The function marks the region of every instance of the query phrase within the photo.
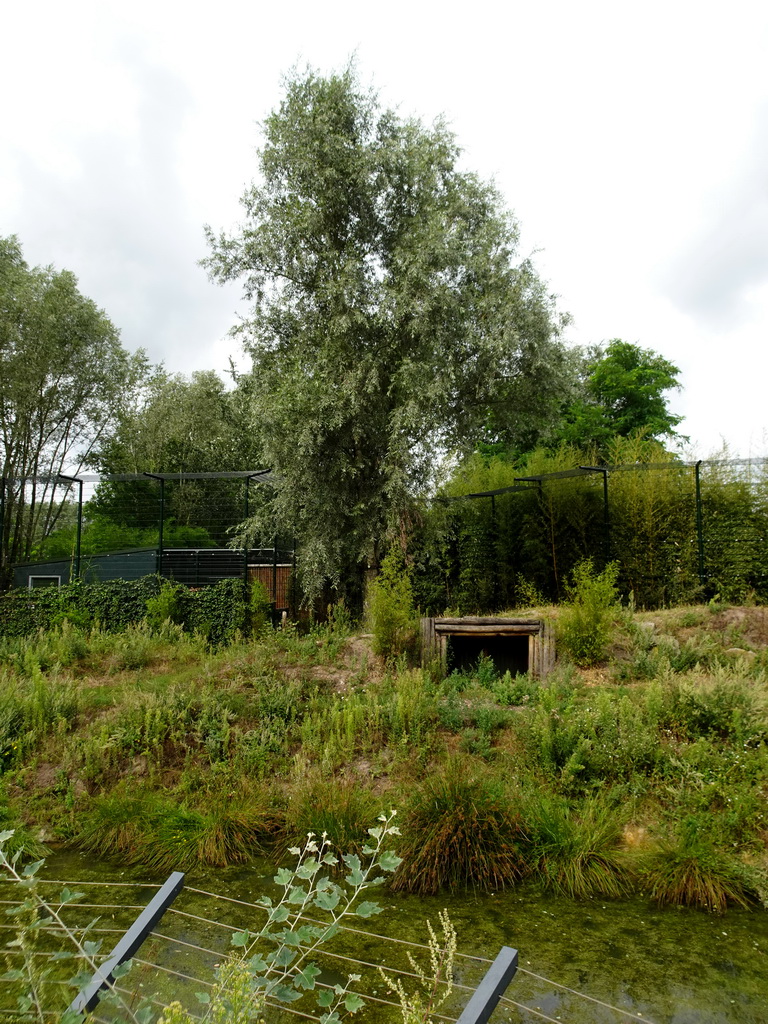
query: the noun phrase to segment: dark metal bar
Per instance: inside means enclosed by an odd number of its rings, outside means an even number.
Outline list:
[[[701,500],[701,489],[700,468],[702,464],[702,460],[695,462],[695,485],[696,507],[696,524],[698,556],[698,572],[700,583],[704,586],[705,580],[703,528],[702,501]]]
[[[604,467],[582,466],[578,468],[587,472],[600,473],[603,475],[604,509],[604,558],[606,565],[610,560],[611,551],[610,530],[609,505],[608,490],[608,468]]]
[[[2,587],[4,582],[4,570],[5,566],[4,553],[4,535],[5,513],[6,481],[6,476],[0,479],[0,587]]]
[[[277,609],[277,536],[273,540],[273,553],[272,576],[272,599],[274,606],[276,612]]]
[[[493,563],[492,566],[492,599],[494,609],[498,608],[499,602],[499,558],[498,527],[497,523],[495,495],[491,494],[491,551]]]
[[[113,982],[112,971],[134,955],[165,912],[183,886],[185,875],[180,872],[173,872],[139,916],[115,946],[109,959],[98,967],[89,983],[84,986],[69,1006],[68,1011],[76,1013],[91,1012],[98,1002],[100,990]]]
[[[298,617],[297,602],[297,589],[296,566],[296,539],[294,535],[292,539],[292,557],[291,580],[291,613],[294,617]]]
[[[501,997],[516,973],[518,964],[518,951],[504,945],[472,996],[458,1020],[456,1024],[486,1024]]]
[[[70,482],[77,483],[79,488],[76,538],[75,561],[75,577],[79,579],[81,571],[81,550],[82,528],[83,492],[83,480],[77,477],[73,477],[62,474],[58,474],[57,480],[64,480]]]

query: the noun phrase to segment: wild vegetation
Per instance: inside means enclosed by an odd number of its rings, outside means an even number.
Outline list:
[[[279,857],[308,831],[325,832],[339,850],[362,850],[372,818],[394,806],[400,811],[402,862],[391,883],[396,890],[420,892],[474,888],[492,891],[528,880],[575,898],[642,890],[661,903],[683,903],[721,912],[728,903],[757,905],[768,897],[768,820],[768,611],[759,607],[694,606],[650,615],[635,613],[615,601],[609,571],[598,575],[587,567],[574,579],[571,608],[539,608],[569,637],[568,616],[588,597],[600,644],[569,657],[567,642],[548,680],[498,674],[487,658],[470,671],[443,674],[435,667],[414,667],[392,641],[392,622],[412,614],[401,590],[390,589],[394,612],[372,619],[389,643],[387,659],[374,653],[371,637],[357,633],[343,605],[309,631],[262,625],[249,640],[236,636],[224,647],[169,621],[140,623],[115,632],[70,623],[0,643],[0,801],[4,821],[25,826],[16,840],[36,856],[42,843],[72,845],[121,862],[162,869],[233,863],[260,852]]]

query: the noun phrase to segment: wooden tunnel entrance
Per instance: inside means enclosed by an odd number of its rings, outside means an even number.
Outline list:
[[[423,660],[427,662],[437,658],[446,672],[456,669],[463,670],[475,665],[482,654],[490,657],[499,673],[509,672],[513,675],[527,672],[538,678],[545,678],[554,665],[554,641],[551,628],[543,619],[498,618],[492,617],[464,617],[460,618],[426,618],[421,620],[422,646]]]

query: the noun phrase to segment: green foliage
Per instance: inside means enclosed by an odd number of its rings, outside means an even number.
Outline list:
[[[252,580],[249,585],[248,596],[248,621],[249,631],[253,634],[257,634],[271,621],[272,605],[269,594],[264,584],[257,580]]]
[[[573,898],[589,898],[600,896],[618,897],[629,890],[627,861],[618,848],[622,839],[626,816],[623,811],[596,798],[589,798],[573,808],[565,798],[541,791],[534,797],[530,797],[524,810],[522,830],[526,838],[526,854],[536,866],[537,875],[546,887]]]
[[[406,810],[401,864],[392,881],[393,890],[427,894],[437,893],[441,889],[474,888],[486,891],[503,889],[520,879],[526,870],[520,851],[522,832],[519,816],[513,812],[499,789],[488,776],[475,774],[466,762],[449,763],[439,774],[432,775],[413,795]]]
[[[120,344],[118,332],[102,310],[78,291],[76,278],[71,272],[27,267],[16,237],[0,238],[0,421],[3,425],[3,444],[0,471],[4,489],[4,521],[0,536],[0,589],[6,584],[10,563],[28,561],[34,542],[54,527],[67,492],[62,492],[58,476],[74,465],[84,465],[98,438],[109,432],[116,412],[141,375],[146,359],[141,352],[130,358]],[[38,476],[35,488],[26,486],[33,476]]]
[[[187,592],[182,586],[168,582],[164,582],[157,596],[149,599],[146,604],[146,620],[150,628],[159,628],[167,621],[178,624],[182,622],[184,617],[183,606],[183,599]]]
[[[0,833],[11,831],[12,835],[7,838],[2,847],[6,857],[14,863],[38,860],[45,857],[50,851],[33,830],[24,825],[2,801],[0,797]]]
[[[410,576],[400,551],[393,548],[382,561],[379,575],[369,584],[367,603],[368,622],[374,636],[373,651],[391,661],[402,655],[414,657],[418,640],[418,619],[414,608]]]
[[[149,576],[136,580],[113,580],[101,583],[74,582],[57,589],[51,588],[36,591],[32,599],[27,591],[14,590],[0,596],[0,637],[22,637],[39,630],[46,630],[65,619],[76,619],[82,624],[95,622],[105,631],[136,630],[145,619],[160,627],[167,618],[181,622],[188,631],[201,633],[212,646],[229,643],[248,630],[249,612],[242,579],[228,579],[211,586],[194,591],[169,583],[158,576]]]
[[[657,353],[614,338],[605,349],[598,347],[587,352],[583,369],[582,394],[566,411],[562,434],[564,439],[581,444],[592,442],[604,449],[614,436],[642,435],[653,438],[677,437],[675,428],[683,418],[670,412],[665,392],[681,389],[678,379],[680,369]]]
[[[383,846],[390,836],[399,834],[392,812],[379,818],[380,825],[368,830],[369,839],[362,858],[355,854],[334,855],[327,841],[310,834],[304,844],[289,851],[298,859],[294,869],[280,868],[273,881],[284,891],[277,903],[265,896],[259,902],[268,916],[260,931],[235,932],[231,941],[237,955],[218,968],[213,994],[200,997],[215,1020],[245,1022],[259,1016],[267,1002],[295,1003],[307,993],[314,992],[324,1024],[340,1024],[342,1013],[357,1013],[365,1001],[349,987],[360,977],[352,974],[345,985],[316,988],[321,971],[313,959],[323,944],[337,932],[343,920],[353,917],[365,919],[381,912],[379,904],[360,898],[396,868],[400,859]],[[192,1018],[174,1003],[170,1013],[162,1018],[166,1024],[191,1024]],[[335,880],[328,871],[338,869]]]
[[[663,843],[645,858],[642,877],[651,897],[662,905],[691,906],[722,914],[730,903],[746,907],[757,900],[757,878],[744,864],[717,850],[696,819],[689,819],[683,822],[676,842]]]
[[[563,356],[553,301],[529,261],[517,257],[518,229],[493,187],[459,169],[456,140],[441,121],[429,126],[381,108],[377,95],[361,86],[351,66],[325,78],[309,70],[290,74],[280,106],[265,119],[258,180],[243,195],[244,224],[235,236],[208,234],[212,252],[206,266],[218,281],[241,280],[254,309],[240,329],[253,360],[249,391],[252,426],[266,461],[281,478],[273,503],[250,527],[272,536],[275,526],[302,539],[300,571],[306,594],[314,598],[326,582],[347,589],[351,606],[356,608],[363,567],[389,526],[397,529],[409,518],[414,493],[435,476],[436,454],[480,434],[491,404],[502,395],[512,410],[524,399],[532,409],[549,367]]]
[[[102,553],[144,548],[155,548],[158,543],[158,525],[153,523],[149,526],[132,526],[114,522],[102,514],[93,515],[92,510],[94,503],[85,503],[83,515],[88,518],[83,527],[81,538],[81,556],[85,558]],[[37,543],[30,556],[35,560],[71,560],[75,557],[77,528],[75,522],[55,530]],[[216,547],[215,542],[204,527],[190,526],[176,523],[172,516],[168,516],[164,521],[163,534],[165,547],[194,548]]]
[[[284,837],[280,844],[280,849],[285,850],[299,842],[310,832],[325,837],[330,848],[337,853],[346,852],[361,855],[368,840],[368,826],[371,820],[375,819],[379,810],[379,800],[366,788],[353,781],[323,778],[319,776],[308,780],[292,797],[286,812]]]
[[[32,664],[26,679],[0,674],[0,773],[24,761],[26,755],[54,731],[65,731],[71,727],[80,709],[80,698],[71,681],[45,677],[37,666]]]
[[[415,531],[409,550],[416,602],[430,614],[441,614],[447,606],[465,615],[519,607],[562,600],[565,590],[563,582],[576,564],[588,557],[603,560],[606,541],[601,474],[549,476],[600,463],[623,470],[609,473],[610,548],[620,565],[618,583],[639,609],[692,603],[716,594],[719,602],[764,600],[768,595],[768,549],[763,542],[768,526],[768,478],[762,461],[746,466],[726,459],[706,461],[701,466],[703,565],[699,565],[696,507],[695,470],[649,438],[615,436],[602,451],[564,444],[553,450],[539,449],[514,462],[507,458],[474,456],[464,461],[444,488],[444,495],[454,497],[513,487],[520,478],[543,476],[541,487],[519,484],[515,490],[488,498],[431,504]]]
[[[138,863],[159,871],[186,870],[201,866],[218,867],[244,862],[253,855],[265,853],[265,844],[273,839],[277,823],[275,815],[262,805],[238,806],[229,802],[206,810],[188,808],[152,794],[131,795],[114,793],[93,801],[87,811],[78,818],[76,844],[86,851],[127,864]]]
[[[594,665],[604,659],[612,633],[612,627],[618,595],[616,586],[619,570],[618,562],[612,562],[601,572],[596,572],[590,558],[574,566],[568,593],[569,601],[557,621],[558,640],[561,647],[578,666]]]

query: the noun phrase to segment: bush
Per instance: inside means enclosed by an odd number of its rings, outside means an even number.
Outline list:
[[[154,794],[129,795],[115,793],[92,802],[88,809],[79,816],[79,828],[74,841],[80,848],[103,857],[113,857],[123,863],[138,864],[161,871],[188,870],[197,866],[221,867],[246,861],[252,854],[264,854],[266,842],[273,838],[277,825],[276,816],[262,805],[234,807],[228,802],[205,811],[174,804]]]
[[[389,660],[393,660],[402,655],[413,657],[416,652],[418,640],[418,624],[413,602],[411,581],[401,552],[393,548],[382,561],[379,576],[370,583],[368,591],[368,621],[374,636],[373,651]]]
[[[162,585],[158,594],[154,597],[149,598],[146,603],[146,621],[151,628],[160,628],[167,621],[177,624],[183,623],[184,617],[183,598],[187,591],[180,585],[166,581]]]
[[[371,821],[376,819],[380,810],[377,798],[368,790],[351,781],[342,781],[317,777],[307,781],[294,795],[287,809],[284,830],[278,847],[281,857],[291,847],[304,841],[308,833],[324,836],[335,853],[347,852],[361,855],[369,839],[368,831]]]
[[[730,902],[746,908],[757,899],[757,883],[743,863],[718,851],[707,836],[703,835],[700,823],[694,818],[689,818],[683,825],[676,842],[661,844],[658,849],[646,856],[641,876],[652,898],[662,905],[691,906],[717,913],[723,913]]]
[[[574,567],[568,593],[569,604],[562,611],[557,623],[559,643],[578,666],[591,666],[605,659],[608,644],[611,638],[613,613],[618,597],[616,586],[620,565],[613,561],[600,573],[595,572],[591,559],[586,559]]]

